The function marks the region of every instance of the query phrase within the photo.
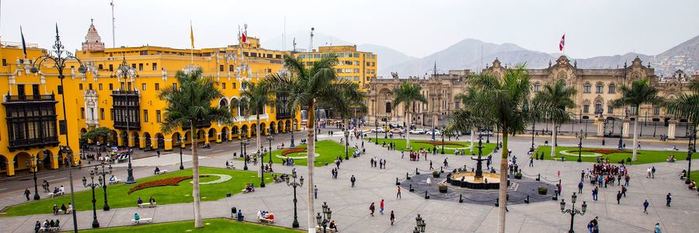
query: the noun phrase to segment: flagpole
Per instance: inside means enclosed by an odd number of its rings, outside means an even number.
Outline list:
[[[191,45],[190,62],[192,66],[194,65],[193,62],[193,58],[194,42],[193,29],[192,22],[190,19],[190,35]]]

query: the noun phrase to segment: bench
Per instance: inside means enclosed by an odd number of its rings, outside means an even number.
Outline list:
[[[153,208],[157,207],[157,203],[141,203],[143,204],[138,204],[138,207],[141,208]]]
[[[227,169],[236,170],[235,166],[231,164],[226,167]]]
[[[327,227],[325,231],[323,231],[323,227],[319,226],[316,226],[316,232],[323,232],[332,233],[336,233],[336,231],[332,229],[328,228]]]
[[[275,222],[274,219],[258,218],[259,222],[264,223],[273,224]]]
[[[39,232],[58,232],[60,231],[60,227],[50,227],[44,228],[46,227],[41,227],[39,230]]]
[[[152,223],[152,218],[140,218],[139,220],[133,219],[131,220],[133,224],[150,223]]]
[[[59,209],[57,213],[58,214],[68,214],[72,213],[72,209],[67,209],[64,213],[64,211]]]
[[[117,178],[113,179],[115,180],[110,180],[109,182],[110,186],[112,184],[117,184],[121,182],[121,180]]]
[[[62,196],[66,193],[62,192],[55,193],[51,192],[47,194],[48,196],[52,198],[58,196]]]
[[[165,169],[161,170],[160,171],[156,173],[154,173],[158,175],[167,173],[169,171]]]

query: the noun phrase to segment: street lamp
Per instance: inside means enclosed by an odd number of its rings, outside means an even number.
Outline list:
[[[348,148],[349,144],[348,143],[349,135],[350,133],[348,129],[345,129],[344,135],[345,137],[345,160],[348,160],[349,159],[348,154]]]
[[[321,218],[321,213],[317,213],[316,218],[316,219],[318,226],[323,228],[323,232],[326,233],[328,225],[330,221],[332,212],[330,208],[325,201],[322,206],[322,212],[323,214]]]
[[[264,164],[263,157],[264,155],[262,151],[260,150],[256,152],[256,156],[259,156],[260,166],[260,175],[261,173],[260,182],[260,187],[262,188],[266,187],[264,179]],[[263,145],[260,145],[260,149],[262,146]]]
[[[38,193],[37,177],[36,174],[38,171],[38,157],[33,155],[32,154],[31,159],[32,160],[26,161],[27,165],[28,166],[30,171],[33,175],[33,178],[35,190],[33,198],[33,200],[40,200],[40,197]]]
[[[587,205],[585,201],[583,201],[582,207],[580,210],[575,208],[575,205],[577,197],[576,193],[574,192],[571,199],[572,199],[571,208],[569,209],[565,209],[566,204],[564,199],[561,200],[560,204],[561,212],[564,214],[569,214],[571,215],[571,219],[569,233],[574,233],[573,227],[574,221],[574,216],[578,214],[582,216],[584,215],[586,211]]]
[[[132,158],[132,150],[130,149],[129,140],[130,135],[129,134],[131,117],[129,115],[131,112],[131,103],[129,103],[129,95],[131,95],[131,83],[137,75],[136,73],[136,69],[130,66],[127,62],[124,55],[122,58],[122,62],[119,66],[116,71],[116,78],[127,80],[127,92],[125,96],[126,108],[126,133],[127,137],[126,144],[128,149],[127,152],[128,155],[127,178],[126,184],[131,184],[136,183],[135,179],[133,175]]]
[[[375,142],[378,146],[379,143],[378,142],[378,121],[379,120],[375,119],[375,129],[374,127],[375,135]]]
[[[412,232],[419,233],[423,233],[425,232],[426,224],[423,218],[422,218],[419,213],[416,218],[416,226],[414,231]]]
[[[179,145],[180,143],[179,150],[180,161],[180,165],[179,169],[182,170],[184,169],[183,164],[183,152],[184,143],[182,139],[182,138],[181,134],[179,137]]]
[[[579,151],[579,155],[577,161],[578,162],[582,162],[581,156],[582,150],[582,140],[586,137],[582,129],[581,129],[579,133],[576,133],[576,136],[579,140],[578,147]]]
[[[274,140],[273,136],[268,136],[267,139],[269,142],[269,165],[271,170],[272,162],[273,164],[272,155],[272,141]]]
[[[693,132],[690,136],[688,142],[688,151],[687,158],[688,162],[687,177],[685,178],[685,182],[686,184],[690,184],[692,182],[690,178],[691,172],[691,168],[692,156],[695,149],[696,148],[692,146],[692,140],[694,139],[696,143],[696,128],[694,128]],[[35,188],[36,186],[36,178],[35,180]],[[35,199],[36,201],[36,197],[35,195]]]
[[[294,127],[296,123],[296,119],[294,119],[296,118],[292,119],[292,126],[290,130],[291,135],[291,139],[290,148],[294,148],[295,147],[294,132],[295,127],[294,129]],[[295,115],[294,116],[295,118]]]
[[[292,225],[293,228],[298,228],[299,226],[297,211],[297,197],[296,190],[298,187],[302,187],[303,185],[304,178],[301,176],[299,181],[297,183],[297,174],[295,169],[292,170],[291,178],[294,181],[290,181],[290,179],[286,179],[286,181],[287,185],[293,188],[294,198],[293,197],[294,211],[294,219]]]
[[[103,160],[99,165],[94,167],[94,173],[98,176],[100,183],[102,186],[104,194],[104,203],[103,210],[105,211],[109,211],[110,209],[108,202],[108,200],[107,185],[108,181],[106,177],[107,174],[112,174],[112,168],[111,164],[106,164]],[[105,170],[105,165],[108,165],[106,169]],[[97,167],[100,166],[101,170]]]
[[[242,154],[244,158],[244,170],[248,170],[247,161],[248,161],[248,157],[246,149],[246,147],[248,144],[248,143],[247,139],[243,139],[242,141],[241,139],[242,149]]]
[[[441,148],[441,154],[444,154],[445,153],[444,148],[445,144],[444,146],[444,139],[445,129],[446,128],[442,127],[441,136],[442,143]]]
[[[73,60],[77,61],[79,65],[78,71],[83,74],[86,72],[86,68],[81,61],[70,52],[65,50],[60,39],[57,23],[56,26],[56,37],[54,45],[52,46],[53,50],[48,50],[46,54],[39,57],[33,62],[30,71],[33,73],[38,73],[43,62],[48,61],[53,62],[58,73],[58,77],[60,81],[60,85],[58,91],[62,98],[63,120],[61,129],[65,129],[66,143],[65,147],[71,158],[69,165],[70,166],[69,173],[69,177],[71,188],[71,202],[74,203],[74,198],[72,180],[72,151],[70,150],[68,130],[67,112],[66,110],[64,86],[63,81],[65,77],[63,73],[66,66],[66,62]],[[74,232],[77,233],[78,231],[76,214],[73,210],[73,220]]]
[[[99,185],[100,184],[95,183],[94,180],[95,174],[95,170],[90,170],[90,176],[91,182],[87,184],[91,189],[92,191],[92,201],[93,213],[93,217],[92,228],[100,228],[99,223],[97,219],[96,212],[96,206],[95,191],[95,187]]]

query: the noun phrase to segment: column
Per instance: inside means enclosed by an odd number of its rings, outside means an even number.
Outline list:
[[[164,141],[164,151],[172,151],[173,149],[173,143],[172,138],[166,138]]]
[[[623,124],[622,133],[622,137],[629,137],[629,127],[630,123],[629,119],[624,119]]]
[[[673,119],[672,118],[669,122],[667,135],[668,137],[668,139],[675,139],[676,137],[675,138],[676,125],[677,121]]]
[[[209,142],[209,136],[208,131],[204,133],[204,144],[208,144]]]
[[[11,157],[6,157],[7,159],[7,176],[13,176],[15,175],[14,160],[14,156],[16,155],[8,155]]]
[[[604,136],[604,122],[603,118],[597,118],[595,122],[595,123],[597,127],[596,136],[597,136],[601,137]]]
[[[216,134],[216,143],[222,143],[222,140],[221,133],[219,130]]]

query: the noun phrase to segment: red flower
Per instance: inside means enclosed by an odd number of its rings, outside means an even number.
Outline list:
[[[157,180],[141,183],[131,188],[128,192],[128,194],[132,194],[131,193],[136,191],[153,187],[168,186],[177,186],[179,182],[186,180],[191,179],[194,177],[192,176],[180,176],[176,177],[173,177]]]

